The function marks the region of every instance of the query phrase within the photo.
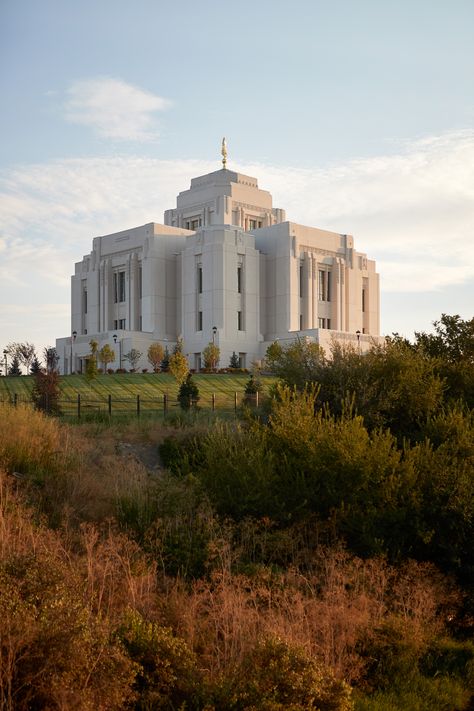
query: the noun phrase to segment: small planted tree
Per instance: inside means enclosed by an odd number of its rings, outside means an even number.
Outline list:
[[[188,411],[191,407],[195,407],[199,399],[199,391],[197,385],[192,379],[192,375],[188,372],[185,380],[181,384],[178,395],[178,400],[181,408]]]
[[[164,351],[162,345],[159,343],[154,343],[149,346],[147,353],[147,359],[152,367],[154,372],[159,372],[164,356]]]
[[[54,347],[48,347],[44,349],[44,358],[46,365],[46,370],[39,369],[36,373],[31,396],[35,408],[57,416],[60,412],[59,402],[60,392],[60,387],[59,382],[60,378],[58,370],[59,357]]]
[[[130,362],[131,370],[136,370],[136,367],[143,354],[137,349],[133,348],[128,352],[123,355],[123,360]]]
[[[31,375],[35,375],[39,372],[41,371],[41,366],[40,362],[38,358],[35,353],[35,355],[31,364],[30,369],[30,373]]]
[[[98,342],[93,339],[89,342],[90,348],[90,353],[87,357],[86,360],[85,377],[89,382],[93,380],[97,377],[97,362],[98,346]]]
[[[99,352],[98,357],[99,355],[99,360],[102,366],[105,373],[107,369],[107,365],[115,360],[115,354],[113,350],[109,345],[110,344],[105,344]]]
[[[188,364],[186,357],[180,352],[176,352],[170,357],[169,362],[169,370],[180,386],[184,382],[187,376],[189,371]]]
[[[161,371],[164,372],[168,372],[169,368],[170,358],[168,347],[165,347],[163,358],[161,364]]]
[[[240,362],[239,357],[236,353],[235,350],[232,354],[231,359],[230,357],[229,367],[233,369],[237,369],[240,368]]]
[[[59,360],[59,355],[54,347],[45,347],[43,353],[44,360],[46,367],[46,372],[52,372],[57,371]]]
[[[22,374],[20,367],[19,359],[17,355],[14,355],[10,366],[8,370],[8,375],[11,376],[21,376]]]
[[[209,342],[207,346],[203,349],[202,354],[205,369],[206,368],[215,370],[219,361],[220,355],[220,349],[215,343]]]

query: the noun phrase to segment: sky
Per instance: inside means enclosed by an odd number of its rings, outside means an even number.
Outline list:
[[[80,0],[0,0],[0,351],[11,341],[29,341],[41,348],[70,333],[70,279],[75,263],[90,251],[93,237],[151,222],[163,223],[163,210],[174,207],[177,193],[188,188],[192,177],[221,168],[220,143],[227,136],[229,168],[254,176],[293,222],[354,235],[356,248],[376,260],[381,282],[381,332],[413,337],[414,331],[429,331],[442,313],[474,317],[474,4],[469,0],[243,0],[233,4],[215,0]]]

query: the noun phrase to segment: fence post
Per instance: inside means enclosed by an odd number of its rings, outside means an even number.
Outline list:
[[[81,416],[81,396],[79,392],[77,395],[77,416],[79,420]]]
[[[163,411],[164,415],[166,415],[168,407],[168,400],[167,393],[164,393],[163,396]]]
[[[238,398],[238,394],[236,391],[234,394],[234,409],[235,413],[237,412]]]
[[[215,393],[212,393],[212,410],[214,413],[215,409],[215,403],[216,405],[215,397]]]
[[[17,393],[14,393],[13,401],[14,407],[17,407],[18,397]]]
[[[140,417],[140,395],[138,394],[137,393],[136,404],[137,417]]]
[[[112,397],[110,393],[108,396],[108,413],[110,417],[112,413]]]

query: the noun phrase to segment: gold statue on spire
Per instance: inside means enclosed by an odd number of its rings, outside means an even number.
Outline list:
[[[226,169],[227,157],[227,146],[225,137],[224,136],[222,140],[221,153],[223,158],[222,159],[223,168]]]

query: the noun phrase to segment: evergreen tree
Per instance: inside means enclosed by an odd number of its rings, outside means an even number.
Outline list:
[[[168,372],[169,368],[170,355],[169,352],[168,347],[166,346],[161,364],[161,371],[164,372]]]
[[[234,351],[230,359],[229,366],[230,368],[237,369],[240,367],[240,363],[239,358],[235,351]]]
[[[12,362],[8,371],[8,375],[13,376],[20,376],[22,375],[19,363],[19,358],[15,355],[13,358]]]
[[[39,372],[41,371],[41,365],[36,354],[35,354],[32,362],[30,368],[30,373],[31,375],[35,375]]]
[[[199,391],[197,386],[193,380],[190,372],[179,388],[178,399],[181,408],[186,410],[196,406],[199,399]]]

